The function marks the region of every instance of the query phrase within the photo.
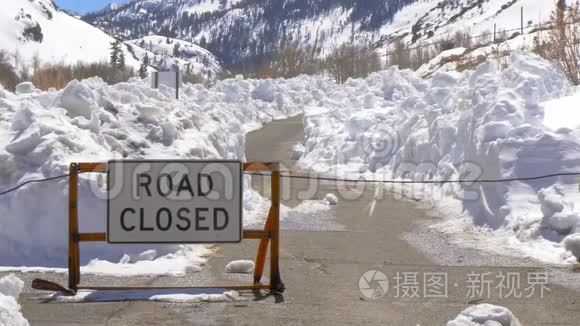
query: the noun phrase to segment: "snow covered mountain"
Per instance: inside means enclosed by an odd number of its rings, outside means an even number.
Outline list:
[[[50,0],[12,0],[3,3],[3,9],[0,13],[0,49],[6,52],[11,60],[12,65],[18,70],[23,66],[29,67],[37,60],[41,63],[56,63],[73,64],[79,62],[109,62],[111,44],[115,39],[99,29],[61,10]],[[150,66],[156,69],[169,69],[176,66],[185,71],[189,71],[211,77],[221,71],[220,63],[211,53],[189,42],[168,39],[164,37],[148,36],[141,39],[126,43],[121,48],[125,52],[126,64],[136,69],[140,66],[146,52],[150,60]],[[146,45],[150,51],[139,48],[141,44]],[[108,10],[115,10],[118,5],[108,6]],[[174,49],[177,45],[178,55],[174,57]],[[171,42],[166,44],[167,39]]]
[[[50,0],[12,0],[3,2],[0,14],[0,49],[5,51],[12,55],[15,66],[30,65],[34,57],[38,57],[42,62],[57,63],[75,63],[79,61],[88,62],[109,61],[110,43],[115,39],[102,31],[58,9],[56,5]],[[138,67],[140,63],[126,49],[126,63],[131,66]]]
[[[176,66],[182,71],[191,72],[203,75],[210,78],[215,77],[222,69],[220,63],[216,57],[208,51],[191,42],[155,35],[150,35],[138,39],[127,41],[126,42],[135,56],[143,61],[146,52],[149,65],[157,70],[173,70]]]
[[[547,20],[554,5],[552,1],[544,0],[388,0],[297,0],[291,1],[269,0],[135,0],[130,3],[105,13],[88,14],[84,19],[113,35],[125,39],[138,38],[152,33],[191,41],[200,45],[218,56],[228,64],[234,64],[257,58],[271,55],[289,43],[294,42],[314,48],[322,57],[338,45],[350,42],[369,44],[378,48],[386,48],[393,40],[402,39],[409,44],[448,37],[458,30],[469,31],[473,34],[493,30],[495,23],[498,31],[519,28],[521,24],[520,10],[523,6],[525,28]]]

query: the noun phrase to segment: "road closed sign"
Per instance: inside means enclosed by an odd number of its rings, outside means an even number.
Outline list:
[[[107,241],[111,243],[236,243],[242,241],[242,163],[238,161],[129,161],[119,160],[108,162],[108,202]]]

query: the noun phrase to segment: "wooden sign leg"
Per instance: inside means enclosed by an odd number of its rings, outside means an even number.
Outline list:
[[[268,246],[270,238],[266,238],[260,240],[257,253],[254,272],[254,283],[256,284],[260,283],[262,278],[264,269]],[[271,234],[271,230],[272,214],[273,208],[271,207],[263,230]]]
[[[80,280],[79,248],[78,229],[78,165],[74,163],[70,165],[69,186],[69,219],[68,240],[68,265],[69,289],[75,292],[77,291],[77,286]]]
[[[270,285],[272,291],[283,292],[285,288],[280,276],[279,264],[280,226],[280,172],[278,167],[272,174],[271,189],[272,210],[271,223],[271,242],[270,247],[271,251],[270,256]]]

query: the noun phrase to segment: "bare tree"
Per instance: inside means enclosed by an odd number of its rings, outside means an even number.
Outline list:
[[[547,32],[547,37],[544,41],[543,35],[539,34],[534,40],[534,51],[543,57],[556,63],[566,75],[570,81],[576,85],[580,84],[580,28],[578,24],[580,21],[580,3],[576,2],[568,6],[562,5],[562,1],[558,1],[555,9],[551,16],[551,24],[552,28]]]
[[[411,56],[411,51],[407,49],[403,41],[399,39],[393,43],[393,49],[390,56],[389,64],[393,66],[397,66],[401,69],[406,69],[412,67]]]

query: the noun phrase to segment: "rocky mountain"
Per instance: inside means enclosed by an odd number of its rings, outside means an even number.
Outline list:
[[[325,56],[337,46],[349,42],[368,45],[378,48],[386,48],[395,40],[400,39],[409,44],[432,41],[451,35],[458,30],[480,33],[493,30],[495,23],[498,31],[521,27],[520,14],[523,6],[525,28],[534,25],[548,18],[553,4],[547,0],[239,0],[135,0],[105,13],[86,14],[84,20],[115,36],[125,39],[139,38],[151,33],[190,41],[208,49],[229,65],[259,61],[267,58],[289,44],[297,43],[311,48],[316,55]]]

